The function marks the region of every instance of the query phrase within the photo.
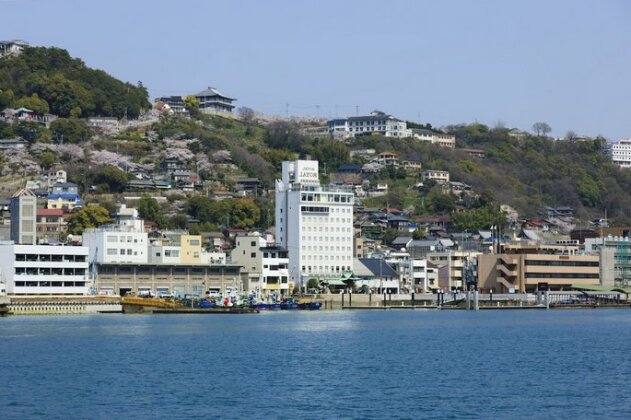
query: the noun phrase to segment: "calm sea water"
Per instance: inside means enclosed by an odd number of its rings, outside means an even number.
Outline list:
[[[567,311],[442,311],[351,311],[281,312],[244,315],[122,315],[10,317],[0,319],[0,417],[4,419],[57,418],[105,419],[116,418],[446,418],[631,418],[631,310]]]

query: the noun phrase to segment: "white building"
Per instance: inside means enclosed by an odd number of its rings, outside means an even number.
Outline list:
[[[416,138],[420,140],[427,141],[433,144],[448,148],[455,148],[456,141],[455,139],[455,135],[444,133],[440,133],[435,131],[424,129],[411,129],[412,135]]]
[[[631,139],[622,139],[617,142],[611,145],[611,155],[613,163],[617,164],[622,168],[631,168]]]
[[[333,137],[344,138],[346,137],[377,134],[389,137],[411,137],[412,131],[407,128],[407,123],[380,111],[374,110],[370,115],[350,117],[346,119],[337,119],[328,121],[329,134]]]
[[[2,241],[0,245],[0,274],[6,285],[7,293],[11,295],[87,295],[91,286],[88,278],[89,273],[88,248],[83,246],[65,246],[25,245],[15,244],[11,241]]]
[[[143,220],[139,219],[137,210],[122,205],[117,214],[117,224],[107,225],[84,231],[83,236],[83,244],[89,248],[89,254],[90,262],[95,262],[100,264],[107,263],[146,263],[149,261],[148,252],[148,234],[144,230],[144,224]]]
[[[277,296],[289,294],[294,284],[290,284],[288,266],[289,262],[287,250],[268,241],[255,232],[236,236],[235,241],[235,247],[231,253],[231,262],[242,266],[242,272],[247,272],[247,292],[265,297],[274,292]]]
[[[321,278],[340,277],[343,272],[352,271],[353,261],[353,204],[354,196],[351,188],[320,186],[318,161],[297,160],[282,162],[282,179],[276,181],[276,237],[279,246],[288,250],[290,281],[299,286],[303,286],[309,278]]]

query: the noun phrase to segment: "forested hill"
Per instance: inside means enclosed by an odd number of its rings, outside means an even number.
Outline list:
[[[59,48],[27,47],[22,53],[15,57],[0,58],[0,108],[24,106],[41,114],[50,113],[63,117],[114,116],[120,118],[126,115],[130,118],[136,118],[142,110],[150,107],[147,90],[140,84],[137,86],[119,81],[103,71],[89,68],[79,59],[71,57],[67,51]]]
[[[606,210],[613,223],[628,224],[631,213],[631,172],[621,169],[612,163],[610,157],[605,151],[606,142],[604,138],[579,141],[571,140],[555,140],[546,136],[524,135],[517,138],[509,135],[509,130],[504,128],[490,128],[480,123],[447,127],[448,131],[456,135],[457,147],[454,151],[420,143],[409,139],[394,139],[386,138],[361,140],[361,146],[373,146],[378,151],[398,151],[400,159],[417,159],[421,161],[424,169],[450,170],[451,180],[467,183],[478,193],[483,193],[496,204],[508,204],[514,207],[524,216],[535,217],[545,207],[569,206],[575,208],[577,216],[583,219],[602,217]],[[486,155],[482,158],[471,156],[464,149],[469,148],[484,150]]]

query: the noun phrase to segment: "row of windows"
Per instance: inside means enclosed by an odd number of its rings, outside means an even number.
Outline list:
[[[85,275],[86,268],[53,268],[21,267],[15,267],[15,275],[53,275],[57,276],[70,275]]]
[[[66,255],[36,254],[15,254],[15,261],[24,262],[77,262],[85,262],[87,257],[86,255]]]
[[[323,194],[317,193],[301,193],[301,201],[306,202],[327,202],[327,200],[323,198]],[[353,203],[353,196],[344,194],[330,194],[329,197],[328,202],[337,203]]]
[[[106,239],[108,243],[114,243],[118,242],[123,243],[132,243],[144,242],[143,238],[138,239],[137,237],[120,235],[121,236],[108,235]]]
[[[321,241],[319,242],[325,241],[329,242],[330,241],[334,241],[338,240],[343,242],[346,241],[350,242],[352,238],[347,236],[338,237],[332,236],[302,236],[302,241]],[[349,231],[350,233],[350,228]]]
[[[325,255],[316,255],[306,254],[308,255],[303,254],[301,259],[304,261],[305,260],[314,260],[327,261],[330,259],[331,261],[336,260],[334,261],[345,260],[351,260],[351,256],[345,255],[342,256],[338,255],[333,256]]]
[[[351,121],[349,122],[349,126],[353,126],[353,125],[357,126],[368,125],[385,125],[387,121],[383,120],[368,120],[366,121]]]
[[[129,256],[134,255],[138,255],[138,252],[131,249],[124,249],[108,248],[107,251],[107,255],[110,256],[117,255],[117,254],[122,256],[127,255]],[[142,250],[140,254],[142,255]]]
[[[263,283],[278,284],[279,277],[263,277]],[[280,280],[282,284],[287,284],[288,280],[287,276],[282,276],[281,275]]]
[[[62,281],[64,282],[56,281],[51,282],[47,281],[16,281],[15,284],[16,287],[85,287],[85,281],[78,281],[74,282],[70,281]]]
[[[121,266],[99,265],[98,270],[99,274],[135,274],[133,273],[144,274],[152,273],[156,275],[187,275],[190,271],[190,274],[196,274],[219,275],[223,274],[228,275],[238,274],[239,268],[233,267],[183,267],[175,266],[171,267],[155,266],[137,266],[139,267],[120,265]]]
[[[562,278],[575,279],[573,278],[580,279],[599,279],[599,273],[592,274],[576,273],[526,273],[526,278]]]
[[[312,273],[313,272],[331,272],[336,271],[334,272],[347,271],[351,271],[351,267],[349,266],[333,266],[325,265],[323,266],[302,266],[302,272]]]
[[[263,255],[264,258],[287,258],[288,256],[286,252],[278,252],[280,253],[272,252],[264,252]]]
[[[329,213],[329,209],[328,207],[318,206],[301,206],[301,212],[306,213],[324,213],[328,214]]]
[[[314,246],[308,245],[309,246],[302,245],[302,251],[351,251],[351,247],[349,246],[321,246],[323,245],[318,246]]]
[[[302,232],[328,232],[330,231],[331,233],[336,232],[342,232],[346,231],[349,232],[351,228],[337,227],[319,226],[320,227],[310,226],[302,226],[301,228]]]
[[[263,268],[268,269],[274,271],[276,271],[280,269],[287,269],[287,265],[285,264],[280,264],[276,265],[264,265]]]
[[[543,260],[526,260],[525,265],[542,266],[552,266],[575,267],[598,267],[600,262],[596,261],[577,261],[557,260],[553,261]]]

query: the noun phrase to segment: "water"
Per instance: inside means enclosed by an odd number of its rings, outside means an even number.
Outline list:
[[[631,310],[571,310],[565,311],[358,311],[282,312],[245,315],[122,315],[11,317],[0,319],[0,417],[4,419],[47,418],[109,419],[114,418],[427,418],[631,418],[631,351]]]

